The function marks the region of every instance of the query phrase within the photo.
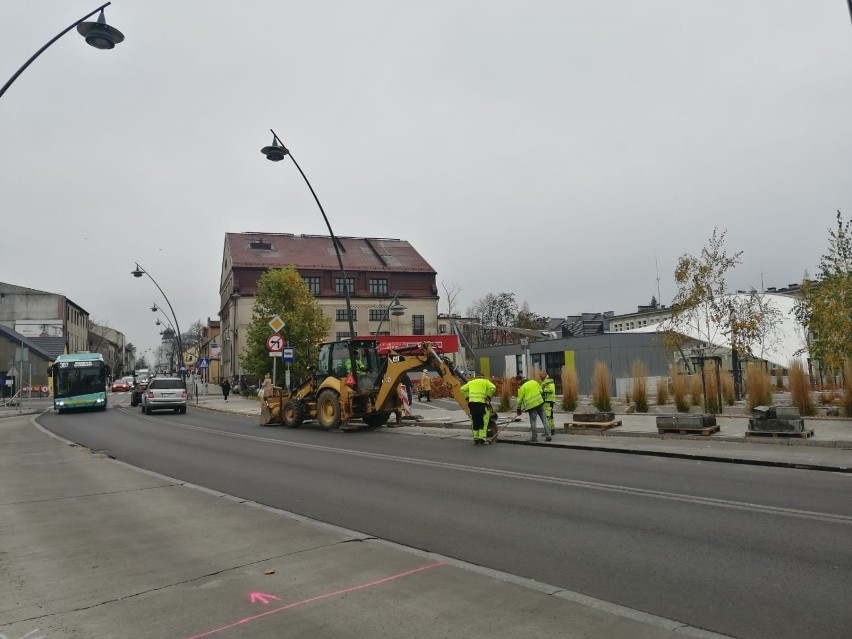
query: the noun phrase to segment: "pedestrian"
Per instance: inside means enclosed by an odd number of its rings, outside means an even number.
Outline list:
[[[496,391],[496,386],[480,372],[475,378],[470,380],[460,388],[460,392],[468,401],[473,437],[475,445],[484,445],[487,441],[487,428],[490,417],[490,401]]]
[[[262,398],[268,398],[272,397],[273,393],[273,385],[270,373],[266,373],[262,383]]]
[[[431,379],[428,373],[428,369],[424,369],[420,381],[420,385],[418,395],[418,400],[422,401],[423,396],[425,395],[427,403],[431,401],[430,397],[431,389]]]
[[[555,436],[554,411],[554,407],[556,399],[556,394],[555,381],[550,377],[546,371],[540,371],[539,375],[542,397],[544,401],[545,409],[545,414],[549,428],[550,435]]]
[[[231,385],[228,379],[225,379],[221,384],[222,392],[224,397],[224,401],[228,402],[228,396],[231,390]]]
[[[525,379],[522,375],[518,375],[519,384],[517,398],[517,415],[520,416],[525,409],[529,415],[531,433],[530,442],[538,442],[537,434],[536,419],[540,420],[545,434],[546,441],[551,441],[552,437],[549,430],[545,415],[544,402],[541,392],[541,387],[537,381]]]

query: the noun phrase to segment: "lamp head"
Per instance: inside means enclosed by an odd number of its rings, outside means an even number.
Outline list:
[[[157,305],[155,304],[153,305],[152,306],[150,310],[153,312],[156,312],[158,309]]]
[[[407,309],[403,304],[397,302],[392,304],[389,308],[391,315],[396,316],[402,316]]]
[[[96,22],[83,22],[77,26],[77,30],[85,39],[90,46],[100,49],[113,49],[115,45],[123,41],[125,37],[120,31],[110,26],[106,23],[103,9],[102,8]]]
[[[142,276],[145,272],[137,263],[135,269],[130,274],[137,278],[143,277]]]
[[[270,161],[277,162],[283,160],[289,153],[288,149],[282,145],[275,135],[271,146],[262,147],[261,151]]]

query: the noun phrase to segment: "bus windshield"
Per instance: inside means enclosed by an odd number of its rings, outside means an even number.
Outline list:
[[[83,362],[70,362],[68,367],[57,366],[54,384],[54,396],[58,398],[97,393],[103,393],[105,389],[105,377],[103,364],[99,362],[84,362],[89,366],[83,367],[78,367],[73,364],[82,364]]]

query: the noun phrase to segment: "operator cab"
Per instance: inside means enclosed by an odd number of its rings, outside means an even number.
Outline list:
[[[376,341],[359,339],[351,341],[351,347],[354,354],[354,363],[350,356],[350,341],[331,342],[320,345],[318,357],[318,363],[315,374],[318,380],[331,376],[343,379],[353,373],[357,380],[357,386],[359,390],[366,390],[373,387],[381,372],[381,360],[379,356]]]

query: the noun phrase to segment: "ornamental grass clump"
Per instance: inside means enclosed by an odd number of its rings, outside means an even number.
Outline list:
[[[690,409],[690,404],[688,399],[689,391],[689,376],[678,372],[673,371],[672,378],[672,392],[676,410],[681,413],[688,413]]]
[[[511,394],[511,377],[505,371],[501,381],[499,395],[500,393],[500,401],[496,412],[509,412],[511,409],[511,404],[510,400]]]
[[[579,403],[578,380],[577,373],[573,367],[566,366],[562,368],[561,377],[563,396],[561,405],[563,410],[567,412],[571,412],[575,411]]]
[[[721,387],[723,402],[727,405],[732,407],[735,403],[735,389],[733,376],[731,371],[723,371],[721,374]]]
[[[692,406],[701,406],[703,393],[701,380],[701,376],[697,374],[689,376],[690,400]]]
[[[661,377],[657,379],[656,386],[656,403],[661,406],[667,404],[669,397],[668,381],[665,377]]]
[[[637,412],[643,413],[647,413],[649,409],[647,391],[647,368],[643,361],[635,360],[632,365],[632,382],[631,399],[635,406]]]
[[[596,361],[593,376],[593,405],[597,408],[599,412],[608,412],[612,411],[612,407],[610,391],[611,384],[610,375],[607,365],[604,362]]]
[[[790,363],[788,368],[789,372],[789,383],[792,405],[798,408],[800,415],[805,416],[813,416],[816,412],[815,406],[811,394],[811,385],[809,377],[800,361],[795,360]]]
[[[772,386],[771,377],[763,365],[757,362],[749,362],[746,368],[745,377],[749,411],[758,406],[769,406],[772,402]]]

